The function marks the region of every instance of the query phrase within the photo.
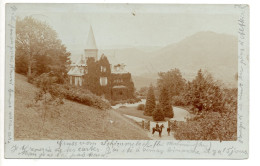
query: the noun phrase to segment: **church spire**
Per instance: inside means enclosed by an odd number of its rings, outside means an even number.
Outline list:
[[[90,30],[89,31],[87,45],[86,49],[92,49],[96,50],[97,48],[95,39],[92,27],[90,24]]]
[[[87,45],[84,51],[85,53],[85,59],[92,57],[96,60],[98,59],[98,50],[97,48],[95,39],[93,31],[91,24],[90,27],[89,34],[88,36]]]

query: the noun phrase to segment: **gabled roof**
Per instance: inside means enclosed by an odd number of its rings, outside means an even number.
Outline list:
[[[84,69],[79,68],[81,67],[76,66],[74,67],[73,67],[69,70],[68,75],[75,76],[83,76],[84,74]]]
[[[84,59],[82,54],[81,56],[76,63],[76,66],[87,66],[86,61],[85,57]]]
[[[88,39],[86,49],[97,49],[96,43],[93,31],[92,26],[90,26],[90,30],[88,35]]]

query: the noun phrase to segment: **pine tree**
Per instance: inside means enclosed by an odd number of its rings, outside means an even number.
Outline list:
[[[152,115],[153,115],[153,120],[156,121],[164,121],[164,117],[165,117],[161,107],[159,103],[158,105],[157,103],[156,108]]]
[[[156,104],[154,92],[153,86],[151,85],[150,85],[147,95],[145,108],[144,115],[146,115],[151,116],[154,110],[155,110]]]
[[[160,93],[160,96],[159,101],[162,108],[162,112],[163,111],[165,117],[173,118],[174,117],[174,113],[173,110],[169,96],[169,94],[167,88],[163,87]]]

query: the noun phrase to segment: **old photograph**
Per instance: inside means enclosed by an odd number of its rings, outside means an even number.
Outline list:
[[[239,82],[240,78],[244,77],[238,67],[245,62],[241,62],[239,45],[240,37],[239,29],[244,22],[239,22],[241,10],[247,7],[231,5],[208,5],[126,4],[13,4],[9,4],[10,12],[15,12],[15,16],[10,17],[14,24],[14,75],[13,141],[60,140],[159,140],[184,141],[215,141],[219,143],[227,141],[237,141],[241,136],[240,130],[245,130],[238,123],[239,118],[238,114],[239,104],[238,100],[246,90],[239,92],[239,88],[243,88]]]
[[[44,12],[34,9],[21,11],[17,16],[16,26],[15,79],[15,139],[77,139],[81,140],[120,139],[143,139],[212,140],[236,140],[237,136],[237,49],[237,15],[228,14],[202,15],[197,14],[139,13],[128,13],[86,12]],[[47,5],[42,6],[34,5],[43,11],[53,6]],[[68,9],[72,6],[63,6]]]

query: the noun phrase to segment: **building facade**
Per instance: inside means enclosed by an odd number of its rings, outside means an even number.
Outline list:
[[[134,98],[134,84],[131,77],[131,73],[127,72],[125,69],[125,65],[121,64],[111,65],[107,57],[103,53],[98,60],[98,51],[92,27],[90,27],[86,49],[84,51],[84,55],[81,56],[76,63],[71,64],[68,74],[70,81],[70,85],[78,86],[89,89],[92,92],[100,96],[104,96],[106,99],[113,100],[124,100]]]

